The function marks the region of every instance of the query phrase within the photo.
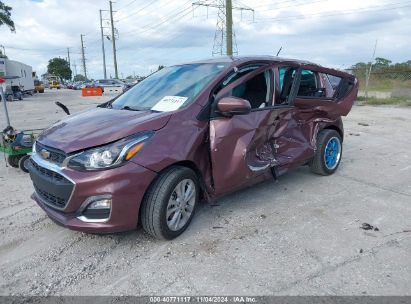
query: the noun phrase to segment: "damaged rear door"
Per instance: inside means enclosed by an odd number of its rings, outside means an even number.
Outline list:
[[[256,182],[271,176],[271,168],[277,165],[275,157],[276,145],[274,135],[280,124],[280,115],[291,108],[287,105],[274,107],[273,94],[274,96],[273,71],[271,66],[265,66],[247,74],[223,88],[217,95],[213,104],[213,112],[210,124],[210,149],[214,187],[216,194],[222,194]],[[223,116],[217,109],[218,102],[228,96],[247,100],[251,106],[251,112],[244,115]]]
[[[358,92],[358,82],[354,76],[341,71],[310,65],[306,65],[300,68],[296,79],[299,85],[294,103],[294,105],[302,111],[314,111],[330,119],[336,119],[348,115],[351,109]],[[310,85],[310,77],[315,77],[318,84]],[[331,76],[334,80],[334,85],[330,80]]]

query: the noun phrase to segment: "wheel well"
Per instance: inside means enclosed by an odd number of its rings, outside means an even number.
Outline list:
[[[341,141],[343,141],[344,137],[343,131],[338,127],[334,125],[329,125],[331,126],[328,126],[321,130],[323,130],[328,129],[337,131],[339,134],[341,138]]]
[[[187,167],[193,170],[197,176],[198,179],[200,184],[201,191],[200,196],[200,200],[206,198],[207,196],[207,192],[205,183],[203,175],[195,163],[191,161],[185,160],[187,161],[181,161],[173,164],[163,169],[160,173],[165,170],[172,166],[180,166]]]
[[[194,162],[190,161],[186,160],[188,161],[180,161],[172,164],[164,168],[160,171],[158,173],[156,178],[154,178],[150,185],[147,188],[145,194],[144,192],[143,201],[148,190],[157,179],[157,177],[165,171],[172,167],[176,166],[185,167],[192,169],[195,173],[196,174],[199,181],[201,190],[200,195],[200,200],[208,198],[208,194],[206,189],[206,185],[202,174]],[[140,205],[138,217],[138,221],[140,222],[141,211],[141,207]]]

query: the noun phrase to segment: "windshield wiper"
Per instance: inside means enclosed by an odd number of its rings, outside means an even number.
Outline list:
[[[138,111],[143,111],[148,109],[142,108],[136,108],[128,106],[125,106],[119,109],[123,110]]]

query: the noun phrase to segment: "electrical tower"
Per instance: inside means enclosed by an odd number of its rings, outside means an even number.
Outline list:
[[[214,39],[212,55],[214,56],[217,55],[223,56],[224,55],[231,56],[234,54],[238,54],[238,50],[236,40],[235,32],[233,28],[233,10],[240,10],[241,12],[246,11],[251,11],[254,18],[254,11],[252,8],[248,7],[233,6],[232,0],[216,0],[210,1],[206,0],[204,1],[198,1],[193,3],[193,6],[201,6],[209,8],[210,7],[218,9],[217,24]]]

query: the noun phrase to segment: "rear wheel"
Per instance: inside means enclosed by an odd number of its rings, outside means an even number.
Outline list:
[[[316,151],[313,159],[309,163],[311,171],[317,174],[324,175],[330,175],[334,173],[337,169],[340,163],[342,155],[342,140],[340,135],[337,131],[329,129],[325,129],[320,132],[317,137]]]
[[[184,232],[190,223],[195,211],[199,198],[199,183],[196,175],[191,169],[184,167],[172,167],[161,174],[150,187],[144,198],[141,208],[141,223],[144,230],[151,235],[159,239],[172,239]]]
[[[29,172],[28,167],[30,159],[30,155],[27,154],[25,155],[19,159],[18,163],[18,167],[24,172],[27,173]]]

